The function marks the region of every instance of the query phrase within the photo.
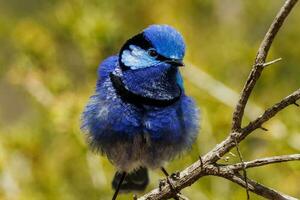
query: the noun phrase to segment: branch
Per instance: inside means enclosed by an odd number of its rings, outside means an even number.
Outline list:
[[[255,181],[248,178],[247,177],[247,181],[245,181],[245,177],[232,169],[231,166],[225,166],[217,164],[210,164],[212,165],[207,165],[205,170],[208,175],[219,176],[238,184],[243,187],[256,194],[264,197],[268,199],[277,200],[296,200],[295,198],[279,192],[271,188],[265,186]]]
[[[184,170],[182,171],[178,174],[178,178],[176,180],[172,180],[172,184],[175,190],[178,191],[182,190],[184,188],[189,186],[199,179],[204,176],[206,176],[209,174],[204,170],[207,168],[204,168],[203,163],[199,161],[194,163]],[[168,199],[172,198],[174,194],[171,188],[167,183],[165,186],[161,188],[157,188],[151,191],[138,199],[139,200],[155,200]]]
[[[277,200],[297,200],[296,198],[283,194],[271,188],[265,186],[253,180],[249,179],[247,179],[247,186],[243,176],[237,173],[234,174],[234,175],[223,177],[245,188],[247,188],[254,193],[255,193],[268,199]]]
[[[260,45],[254,64],[253,68],[244,87],[239,101],[235,109],[233,116],[232,131],[238,131],[241,127],[242,120],[245,108],[251,93],[264,68],[264,65],[270,48],[273,41],[275,37],[282,25],[284,21],[298,0],[287,0],[276,16],[268,30],[263,40]]]
[[[280,193],[263,185],[257,183],[250,179],[246,179],[229,167],[216,164],[218,160],[244,139],[257,128],[261,128],[262,124],[270,119],[283,109],[292,104],[299,105],[295,102],[300,98],[300,88],[296,91],[265,111],[262,115],[252,122],[248,124],[245,128],[241,128],[241,124],[244,112],[244,110],[250,95],[265,66],[275,63],[277,60],[265,63],[268,52],[273,41],[277,33],[281,27],[284,21],[294,6],[297,2],[297,0],[287,0],[278,13],[266,34],[259,48],[254,64],[253,68],[243,89],[240,98],[233,115],[232,130],[228,136],[222,142],[218,144],[210,151],[203,156],[197,161],[179,173],[176,180],[172,180],[173,189],[179,191],[191,185],[202,177],[210,175],[223,177],[249,189],[251,191],[257,194],[270,199],[283,199],[294,200],[294,198]],[[167,183],[165,186],[153,190],[138,199],[140,200],[155,200],[172,198],[174,194],[170,186]],[[236,168],[241,167],[243,162],[236,165]],[[248,167],[254,165],[249,163]],[[276,162],[274,161],[270,162],[269,164]],[[255,161],[248,161],[251,163]],[[255,162],[256,163],[263,159],[260,160]]]
[[[235,183],[236,183],[241,186],[256,194],[266,198],[268,199],[277,200],[297,200],[297,199],[288,195],[284,194],[281,193],[273,189],[263,185],[255,181],[248,178],[247,177],[247,181],[245,181],[245,177],[237,172],[231,169],[231,166],[224,166],[216,164],[214,165],[209,165],[206,170],[210,175],[212,175],[222,177]]]
[[[253,160],[242,163],[238,163],[233,165],[228,166],[230,169],[236,171],[243,170],[243,168],[248,169],[246,168],[251,168],[258,167],[270,164],[277,163],[293,161],[300,161],[300,154],[295,154],[291,155],[287,155],[270,157],[258,159]]]
[[[256,194],[264,197],[268,199],[277,200],[296,200],[295,198],[279,192],[271,188],[265,186],[255,181],[248,178],[247,177],[247,181],[245,181],[245,177],[232,169],[231,166],[224,166],[216,164],[212,165],[208,165],[206,169],[207,173],[210,175],[219,176],[238,184],[243,187]]]
[[[296,101],[300,99],[300,89],[299,89],[294,92],[282,100],[266,110],[262,115],[255,120],[249,123],[246,127],[241,130],[241,132],[231,132],[228,137],[219,144],[212,150],[205,155],[203,159],[204,163],[205,163],[209,161],[211,162],[209,163],[218,161],[220,157],[221,157],[230,151],[235,145],[235,141],[236,139],[238,144],[239,143],[243,140],[251,133],[256,129],[262,127],[263,123],[264,123],[273,117],[279,112],[288,106],[292,104],[295,104]]]
[[[264,123],[273,117],[279,112],[288,106],[292,104],[298,104],[296,103],[300,98],[300,88],[282,100],[266,110],[262,115],[255,120],[249,123],[243,130],[244,134],[240,137],[240,140],[244,139],[244,137],[253,131],[258,128],[261,128],[263,123]]]

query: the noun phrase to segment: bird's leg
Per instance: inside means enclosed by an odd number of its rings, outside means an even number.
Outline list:
[[[179,200],[179,197],[176,195],[181,192],[177,192],[169,177],[169,173],[166,171],[164,167],[161,167],[161,170],[164,174],[166,176],[167,182],[170,186],[171,189],[175,195],[174,199],[177,200]]]
[[[123,172],[120,180],[117,187],[115,192],[112,198],[112,200],[115,200],[117,198],[120,188],[122,184],[122,183],[124,180],[126,176],[126,172]]]

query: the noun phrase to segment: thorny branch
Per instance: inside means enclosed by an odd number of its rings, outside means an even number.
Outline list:
[[[198,160],[177,174],[176,179],[172,180],[173,189],[179,191],[191,185],[204,176],[216,176],[225,178],[245,188],[250,191],[268,199],[281,200],[295,200],[296,198],[283,194],[273,189],[260,184],[255,181],[241,175],[239,171],[247,169],[275,163],[300,160],[300,154],[280,156],[258,159],[251,161],[244,162],[228,165],[222,165],[217,163],[222,157],[254,131],[259,128],[267,130],[261,126],[267,121],[273,117],[279,112],[290,105],[299,105],[296,101],[300,99],[300,88],[280,101],[266,110],[261,116],[244,127],[242,127],[242,122],[246,105],[256,83],[261,75],[264,68],[279,61],[280,59],[268,62],[266,60],[269,50],[275,37],[282,26],[286,18],[297,2],[299,0],[286,0],[284,4],[276,16],[268,30],[258,50],[253,67],[250,73],[242,91],[241,96],[233,114],[231,133],[226,138]],[[153,200],[168,199],[174,197],[174,193],[170,186],[167,184],[164,186],[153,190],[138,199],[141,200]]]
[[[282,25],[284,21],[298,0],[287,0],[276,16],[268,30],[263,40],[260,45],[254,64],[253,68],[247,80],[243,89],[241,97],[237,105],[233,115],[233,119],[232,130],[237,132],[241,127],[242,120],[245,108],[251,93],[264,68],[264,65],[270,48],[275,37]]]

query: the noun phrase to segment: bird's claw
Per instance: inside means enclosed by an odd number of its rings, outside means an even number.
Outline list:
[[[166,183],[165,179],[160,179],[159,182],[159,191],[163,190],[162,189],[166,184]]]

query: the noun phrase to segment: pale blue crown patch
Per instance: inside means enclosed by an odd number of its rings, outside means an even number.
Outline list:
[[[124,50],[121,56],[121,60],[123,64],[129,67],[134,70],[134,69],[138,69],[148,67],[154,66],[160,63],[160,61],[156,60],[155,57],[151,57],[148,53],[147,50],[145,50],[135,45],[130,45],[129,48],[131,50]]]

